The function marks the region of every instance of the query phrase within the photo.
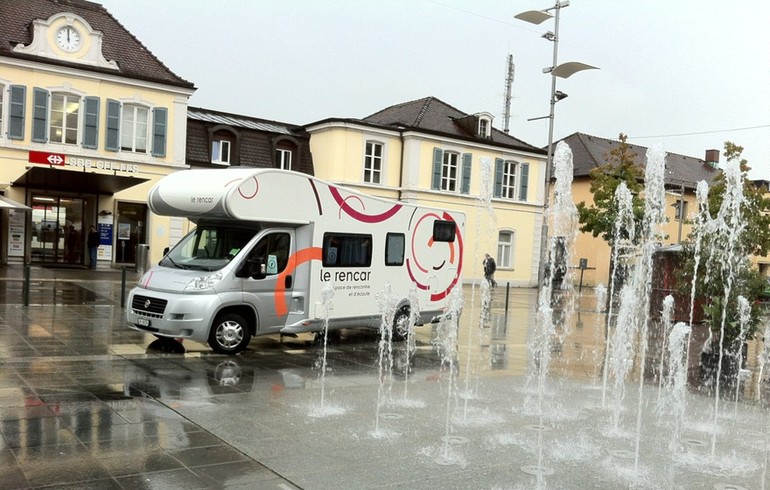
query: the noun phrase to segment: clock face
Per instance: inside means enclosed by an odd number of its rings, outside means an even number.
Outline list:
[[[56,35],[56,41],[58,46],[63,50],[69,52],[77,51],[80,47],[81,39],[79,32],[75,28],[68,26],[60,28]]]

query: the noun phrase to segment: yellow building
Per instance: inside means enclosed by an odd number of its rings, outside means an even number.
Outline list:
[[[483,278],[482,262],[485,253],[490,253],[498,262],[495,278],[499,284],[530,288],[537,284],[545,173],[545,151],[495,129],[489,113],[466,114],[432,96],[388,107],[363,119],[330,118],[307,125],[316,177],[372,194],[428,206],[463,211],[466,217],[463,275],[466,282]]]
[[[686,240],[692,229],[692,222],[698,210],[695,192],[699,181],[704,180],[710,184],[719,173],[718,166],[719,154],[718,150],[707,150],[705,160],[670,153],[666,154],[666,171],[665,175],[666,197],[666,215],[667,221],[663,228],[665,239],[661,246],[674,245]],[[590,170],[607,164],[609,152],[620,145],[619,141],[587,135],[582,133],[575,133],[562,140],[568,144],[573,154],[574,175],[572,188],[573,198],[576,203],[584,202],[588,206],[593,205],[593,196],[590,190],[591,183]],[[579,233],[576,240],[573,256],[575,263],[569,265],[578,269],[582,258],[587,266],[583,271],[583,285],[591,287],[601,284],[609,285],[611,251],[609,245],[601,236],[595,238],[589,233]],[[629,150],[635,154],[635,163],[644,170],[647,147],[629,144]],[[580,270],[575,277],[579,280]]]
[[[185,167],[185,140],[188,101],[196,87],[172,72],[101,6],[87,1],[28,0],[17,2],[0,2],[0,184],[8,210],[3,211],[0,238],[0,261],[92,266],[86,239],[92,225],[99,233],[98,266],[134,265],[141,244],[148,244],[151,258],[159,258],[170,231],[167,219],[149,214],[145,198],[151,186],[166,174]],[[24,204],[32,210],[13,209],[14,202]]]

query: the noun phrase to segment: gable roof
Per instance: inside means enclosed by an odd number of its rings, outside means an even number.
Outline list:
[[[620,141],[588,135],[583,133],[575,133],[561,140],[568,144],[573,154],[574,177],[588,177],[592,169],[605,165],[610,151],[620,146]],[[719,169],[713,167],[704,160],[673,153],[666,153],[665,163],[666,169],[665,179],[667,185],[678,187],[683,186],[688,189],[695,189],[699,181],[704,180],[709,183],[720,173]],[[628,144],[630,149],[635,155],[635,164],[641,168],[645,168],[647,147],[632,144]]]
[[[396,127],[460,139],[486,143],[539,154],[545,154],[545,150],[536,147],[492,127],[491,137],[482,137],[471,133],[464,129],[460,121],[470,115],[465,113],[434,97],[426,97],[419,99],[390,106],[366,117],[362,121],[368,123],[391,128]]]
[[[0,5],[0,56],[30,60],[87,70],[120,75],[128,78],[137,79],[194,89],[194,85],[175,74],[154,55],[100,4],[82,0],[27,0],[19,1],[1,0]],[[93,29],[103,33],[103,54],[106,59],[116,61],[119,71],[79,64],[51,58],[42,58],[32,55],[14,52],[13,48],[18,44],[29,45],[33,40],[32,21],[36,19],[45,20],[58,13],[64,12],[73,13],[85,19]]]

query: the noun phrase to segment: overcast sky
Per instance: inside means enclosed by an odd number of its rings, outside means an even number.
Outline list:
[[[480,0],[102,0],[104,6],[175,73],[197,85],[190,105],[303,125],[329,117],[362,118],[388,106],[432,95],[466,113],[489,112],[495,116],[494,126],[502,130],[507,56],[513,54],[515,67],[509,133],[535,146],[547,145],[548,120],[526,121],[549,113],[550,78],[541,69],[551,65],[554,45],[540,36],[555,27],[552,19],[536,27],[513,18],[518,12],[553,7],[554,1]],[[764,0],[573,0],[561,10],[559,62],[580,61],[599,67],[557,82],[557,89],[569,95],[556,105],[555,141],[577,131],[610,139],[627,133],[630,142],[703,159],[706,149],[720,149],[727,140],[743,146],[754,178],[770,178],[770,2]]]

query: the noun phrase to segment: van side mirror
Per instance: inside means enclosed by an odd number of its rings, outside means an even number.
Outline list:
[[[250,262],[249,268],[251,277],[257,280],[266,278],[266,265],[263,258],[259,258],[252,262]]]
[[[257,280],[266,278],[266,265],[264,259],[261,257],[255,257],[253,258],[248,258],[241,266],[236,273],[236,277],[250,277]]]

